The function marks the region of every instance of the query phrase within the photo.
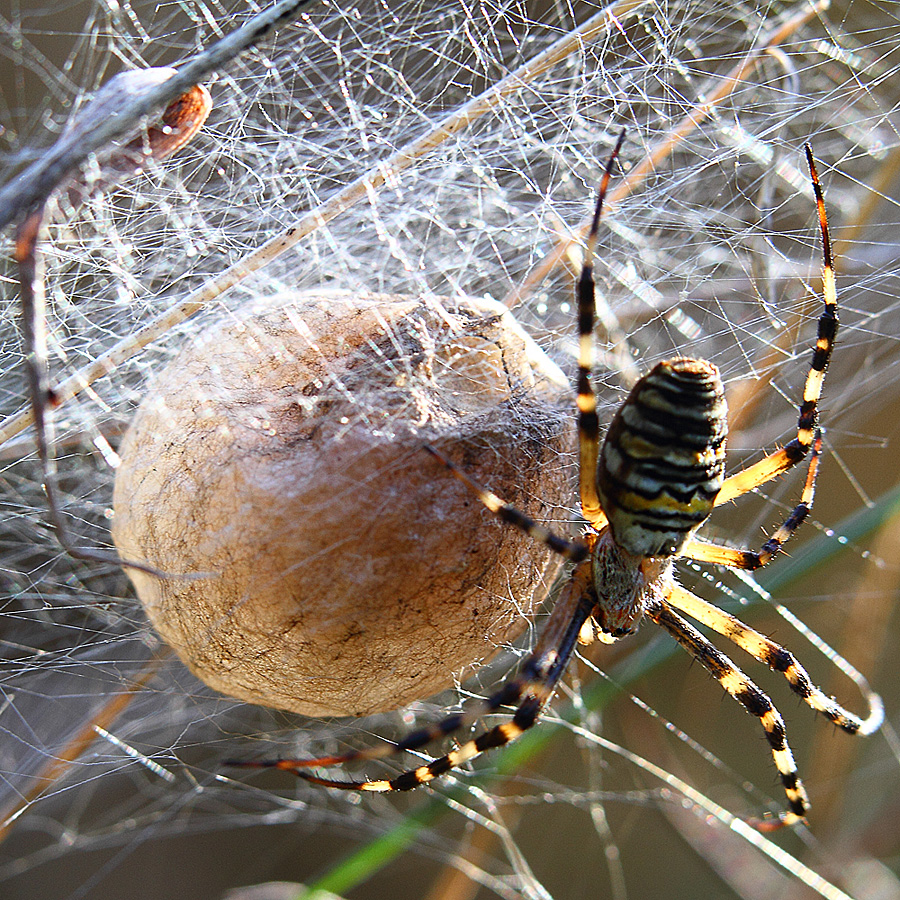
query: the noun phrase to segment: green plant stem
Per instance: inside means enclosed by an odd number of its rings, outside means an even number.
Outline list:
[[[387,832],[375,838],[337,863],[313,884],[299,894],[296,900],[311,900],[328,892],[340,895],[364,882],[387,865],[412,844],[420,830],[433,824],[450,808],[446,801],[447,797],[461,801],[467,790],[461,786],[446,791],[440,796],[431,796],[416,810]],[[900,484],[880,497],[875,503],[848,516],[829,534],[820,533],[806,543],[796,556],[782,558],[778,566],[762,571],[757,579],[766,592],[775,593],[804,578],[812,571],[833,560],[844,550],[878,530],[900,514]],[[648,673],[678,652],[675,642],[653,642],[633,653],[611,670],[610,679],[598,679],[583,691],[583,708],[594,711],[601,710],[626,687]],[[491,760],[491,772],[479,777],[486,782],[513,773],[532,760],[565,731],[564,725],[545,722],[526,733]],[[577,721],[581,711],[570,704],[559,713],[561,719],[567,722]],[[754,597],[750,602],[762,602]]]

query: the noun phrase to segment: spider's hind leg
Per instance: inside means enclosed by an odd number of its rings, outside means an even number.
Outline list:
[[[804,458],[813,446],[818,414],[818,407],[827,368],[831,358],[839,326],[835,272],[823,195],[810,145],[805,145],[806,156],[815,197],[823,248],[822,290],[824,307],[818,320],[817,337],[798,415],[797,436],[783,447],[746,469],[727,478],[715,501],[716,506],[737,498],[785,472]]]
[[[318,777],[299,768],[290,769],[299,777],[314,784],[338,789],[377,792],[407,791],[423,785],[471,760],[487,750],[501,747],[514,740],[536,723],[545,701],[543,697],[530,693],[520,704],[512,720],[497,726],[464,743],[454,750],[422,766],[407,771],[392,779],[357,781],[345,781]]]
[[[473,745],[478,741],[469,741],[458,749],[442,758],[448,765],[439,770],[438,759],[429,766],[423,766],[390,780],[352,782],[328,779],[312,775],[305,769],[338,766],[356,762],[382,759],[402,753],[415,751],[431,743],[470,726],[481,717],[506,706],[521,704],[524,696],[541,680],[540,662],[534,654],[525,664],[516,678],[508,682],[496,693],[467,711],[448,716],[438,722],[413,731],[396,743],[347,752],[343,754],[302,759],[290,758],[255,760],[224,760],[223,765],[227,767],[254,768],[273,768],[292,772],[303,779],[319,785],[349,790],[363,790],[377,792],[412,789],[463,763],[489,748],[485,738],[477,750]],[[518,734],[508,730],[506,739],[489,746],[499,746],[514,739]],[[499,726],[492,731],[499,731],[509,726]]]
[[[821,455],[822,439],[821,430],[817,428],[807,475],[800,501],[780,525],[763,544],[759,551],[737,549],[703,541],[689,540],[682,550],[680,556],[700,562],[716,564],[738,569],[753,570],[768,564],[784,545],[796,532],[808,516],[814,499],[816,478]]]

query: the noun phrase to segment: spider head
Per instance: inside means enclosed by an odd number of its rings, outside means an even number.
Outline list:
[[[648,558],[633,554],[622,548],[611,532],[607,531],[597,541],[592,551],[592,572],[595,591],[598,599],[594,616],[596,638],[609,644],[636,632],[648,606],[662,597],[671,578],[673,559],[664,557]]]

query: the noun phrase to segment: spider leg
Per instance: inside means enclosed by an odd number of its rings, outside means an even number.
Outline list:
[[[593,354],[593,331],[596,313],[595,284],[593,273],[593,255],[597,240],[602,208],[614,164],[625,137],[624,128],[608,161],[599,189],[594,213],[584,249],[583,262],[577,288],[579,344],[577,390],[579,461],[579,491],[582,513],[591,526],[599,531],[607,524],[608,520],[602,509],[596,482],[600,440],[596,398],[591,385],[591,374]]]
[[[49,380],[46,322],[46,306],[42,256],[39,250],[39,243],[44,222],[45,203],[39,203],[31,210],[17,229],[14,252],[19,271],[23,337],[26,348],[26,365],[30,398],[34,419],[36,448],[41,465],[44,490],[46,495],[51,523],[60,543],[66,551],[77,558],[84,558],[78,548],[73,547],[61,513],[56,491],[56,469],[51,437],[52,425],[49,412],[57,402]]]
[[[668,593],[667,600],[672,606],[726,638],[772,670],[783,674],[791,689],[813,709],[823,715],[840,728],[850,734],[868,735],[874,733],[881,724],[880,704],[870,702],[871,711],[867,719],[863,720],[846,710],[814,684],[806,671],[790,651],[751,628],[735,617],[681,587],[676,585]]]
[[[763,544],[759,551],[737,549],[697,540],[689,540],[682,550],[680,555],[697,561],[722,565],[739,569],[753,570],[766,565],[792,536],[806,519],[812,506],[815,490],[815,484],[821,452],[822,439],[821,430],[817,428],[807,475],[800,502],[790,513],[782,523]]]
[[[125,560],[105,552],[78,547],[74,542],[62,514],[57,487],[56,469],[52,436],[52,410],[57,404],[57,397],[49,381],[43,266],[39,243],[43,227],[46,204],[42,202],[35,205],[24,219],[17,230],[14,249],[14,255],[19,272],[23,338],[26,349],[26,365],[30,402],[33,413],[36,449],[41,468],[42,479],[49,519],[59,544],[72,558],[94,562],[112,562],[140,570],[152,575],[165,576],[152,566]]]
[[[510,743],[535,724],[565,670],[579,639],[582,627],[597,606],[591,579],[591,562],[587,560],[578,565],[565,585],[534,651],[525,662],[518,676],[489,698],[470,711],[450,716],[440,722],[412,733],[396,744],[313,759],[288,759],[253,761],[226,761],[224,765],[251,768],[277,768],[294,772],[297,776],[316,784],[340,789],[380,792],[409,790],[426,783],[486,751]],[[302,770],[311,767],[339,765],[354,761],[375,759],[415,749],[470,725],[479,718],[504,706],[517,704],[518,708],[512,720],[482,733],[444,756],[389,780],[345,781],[320,778]]]
[[[502,520],[519,528],[535,540],[544,544],[552,550],[568,559],[579,562],[587,557],[589,549],[585,544],[567,540],[558,536],[477,483],[446,457],[430,445],[424,445],[424,449],[439,461],[460,481],[492,512]]]
[[[120,558],[102,551],[82,548],[75,545],[64,519],[58,493],[52,434],[52,411],[61,400],[51,385],[48,364],[44,270],[40,244],[48,200],[61,183],[57,183],[27,210],[16,231],[14,254],[19,273],[23,336],[26,353],[26,368],[38,459],[40,463],[50,522],[60,545],[73,558],[86,561],[115,563],[162,578],[169,577],[152,566]],[[139,172],[150,158],[161,161],[188,142],[203,125],[211,108],[211,98],[205,87],[197,85],[171,103],[163,114],[161,127],[155,125],[119,149],[105,164],[107,186],[120,178]],[[67,185],[68,201],[76,206],[83,202],[90,190],[77,178]],[[86,121],[77,122],[82,129],[87,128],[91,117],[89,112]]]
[[[667,602],[661,601],[648,609],[647,614],[650,619],[670,633],[680,645],[718,680],[723,689],[761,722],[788,801],[788,809],[773,820],[753,823],[762,830],[772,830],[803,821],[809,808],[808,796],[798,774],[793,755],[787,742],[783,719],[767,695],[728,658],[695,628],[675,612]]]
[[[716,506],[735,499],[783,473],[805,457],[813,445],[818,413],[818,404],[827,367],[831,357],[839,324],[837,310],[837,296],[835,274],[823,195],[811,149],[807,143],[805,150],[815,197],[823,245],[823,294],[824,308],[819,318],[816,342],[799,412],[797,436],[782,448],[744,470],[726,479],[715,501]]]

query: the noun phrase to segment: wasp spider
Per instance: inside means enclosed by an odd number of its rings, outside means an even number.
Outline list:
[[[821,447],[816,410],[838,327],[835,277],[822,192],[810,147],[806,151],[823,243],[823,309],[799,413],[797,436],[783,447],[740,473],[725,478],[726,401],[718,369],[707,360],[683,357],[663,361],[641,378],[616,413],[601,448],[595,396],[590,382],[595,301],[592,259],[605,191],[625,133],[610,157],[601,183],[577,289],[579,347],[577,389],[580,505],[588,527],[579,541],[557,536],[479,485],[433,448],[424,448],[473,492],[488,510],[569,560],[574,565],[535,649],[516,677],[477,707],[411,733],[397,744],[320,758],[229,762],[233,765],[286,769],[313,783],[335,788],[379,792],[408,790],[427,783],[485,751],[505,745],[533,726],[562,676],[586,625],[602,640],[610,643],[635,632],[644,617],[662,627],[718,680],[723,688],[761,722],[787,797],[788,810],[757,825],[769,830],[803,820],[810,805],[786,739],[784,720],[765,693],[683,616],[689,617],[721,635],[786,678],[792,691],[848,734],[870,734],[881,722],[876,708],[865,721],[848,712],[820,690],[789,651],[676,583],[672,565],[678,557],[749,571],[768,564],[805,519],[811,507]],[[808,458],[809,462],[800,502],[758,551],[737,549],[698,540],[693,536],[715,507],[742,496]],[[389,780],[338,781],[312,775],[306,769],[374,759],[417,749],[507,705],[518,707],[511,720],[484,732],[441,757]]]

